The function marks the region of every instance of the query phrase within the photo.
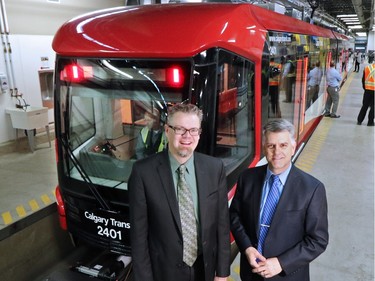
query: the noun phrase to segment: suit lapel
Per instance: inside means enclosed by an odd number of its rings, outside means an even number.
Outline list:
[[[207,173],[207,167],[205,167],[205,161],[200,159],[201,158],[199,154],[195,153],[194,156],[194,160],[196,179],[197,183],[198,201],[199,210],[200,218],[200,225],[205,225],[204,221],[206,216],[207,209],[206,206],[207,206],[206,201],[208,196],[209,188],[207,188],[210,184],[209,180],[209,176]]]
[[[253,199],[252,205],[254,206],[253,213],[254,218],[254,222],[256,222],[257,228],[256,234],[258,237],[259,233],[259,220],[262,196],[263,187],[266,175],[267,169],[267,165],[263,165],[265,166],[262,166],[262,172],[260,173],[256,173],[257,176],[254,181],[252,189],[254,193],[254,196],[251,196]]]
[[[276,209],[275,212],[274,216],[273,221],[282,223],[282,218],[284,210],[288,210],[288,204],[290,204],[290,198],[291,198],[296,195],[294,193],[298,193],[298,189],[296,187],[298,186],[297,182],[298,180],[298,176],[297,174],[294,166],[292,166],[284,187]],[[270,230],[271,232],[271,227]]]
[[[160,182],[162,183],[164,192],[166,197],[172,214],[176,224],[182,235],[180,218],[179,213],[179,209],[174,184],[172,172],[170,166],[168,153],[167,151],[162,153],[157,170],[160,177]]]

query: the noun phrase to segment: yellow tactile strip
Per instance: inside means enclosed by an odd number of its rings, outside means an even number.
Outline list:
[[[29,214],[39,210],[55,202],[55,192],[54,190],[49,194],[46,193],[41,195],[37,198],[30,199],[26,204],[16,206],[15,209],[11,210],[1,213],[0,222],[0,226],[6,226],[28,215]]]

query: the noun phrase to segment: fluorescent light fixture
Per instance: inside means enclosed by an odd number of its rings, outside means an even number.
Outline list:
[[[360,29],[364,28],[360,25],[353,25],[355,26],[351,26],[348,28],[355,29]]]
[[[340,20],[342,20],[344,22],[359,21],[359,19],[358,18],[345,18]]]
[[[362,26],[359,22],[355,23],[356,22],[349,22],[351,23],[346,23],[347,26],[357,25],[361,25]]]
[[[357,17],[357,14],[345,14],[343,15],[338,15],[336,16],[340,18],[351,17]]]
[[[366,37],[367,36],[366,32],[357,32],[356,35],[360,37]]]

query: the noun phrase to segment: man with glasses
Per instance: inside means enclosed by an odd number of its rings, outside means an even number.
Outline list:
[[[168,149],[147,158],[138,161],[134,164],[129,183],[130,205],[131,239],[134,281],[152,281],[226,281],[230,273],[230,239],[226,176],[223,163],[216,158],[195,152],[200,137],[203,114],[194,104],[177,104],[169,109],[165,131],[168,142]]]

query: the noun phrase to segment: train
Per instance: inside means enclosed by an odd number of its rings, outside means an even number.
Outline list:
[[[236,180],[241,171],[264,162],[261,145],[262,126],[271,118],[285,118],[295,125],[299,152],[321,120],[326,98],[326,72],[331,61],[335,62],[344,79],[347,75],[352,41],[346,35],[247,3],[177,3],[119,7],[92,12],[75,18],[63,24],[54,36],[52,46],[56,54],[54,86],[54,105],[58,183],[56,197],[61,227],[70,233],[74,241],[80,241],[127,256],[131,254],[129,235],[131,227],[129,220],[129,200],[127,184],[134,162],[138,160],[136,144],[146,123],[145,113],[157,114],[161,126],[166,122],[168,106],[178,103],[193,103],[203,111],[202,131],[197,151],[219,158],[223,161],[227,174],[229,205],[236,189]],[[319,60],[323,75],[318,96],[313,101],[308,98],[307,74]],[[232,238],[232,253],[235,257],[235,243]]]

